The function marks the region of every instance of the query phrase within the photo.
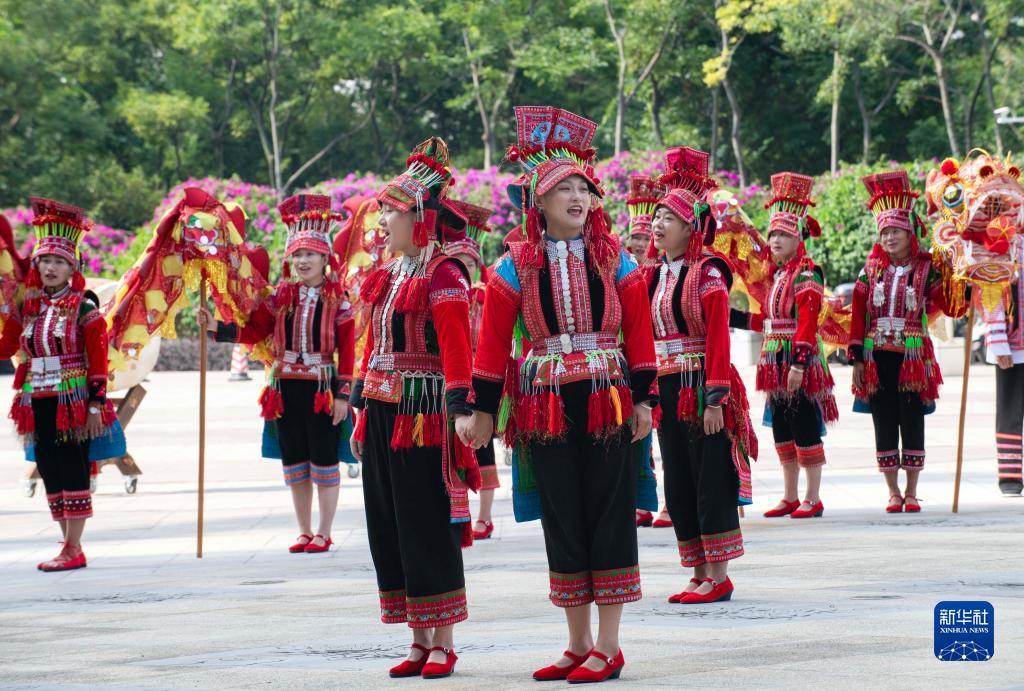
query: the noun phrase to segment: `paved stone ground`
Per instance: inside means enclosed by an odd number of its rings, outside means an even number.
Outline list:
[[[145,472],[135,496],[125,495],[115,469],[104,471],[85,542],[91,566],[68,574],[40,574],[33,565],[55,553],[57,536],[41,497],[23,498],[18,481],[25,465],[13,440],[0,447],[0,686],[7,688],[374,688],[422,683],[412,680],[390,683],[385,670],[406,652],[406,630],[379,624],[373,571],[367,548],[359,481],[345,478],[332,553],[290,556],[284,549],[296,532],[277,463],[258,458],[257,382],[228,384],[226,373],[211,373],[205,559],[195,559],[196,374],[153,373],[147,398],[128,431],[131,449]],[[874,465],[870,417],[848,412],[849,369],[836,369],[843,420],[826,438],[828,459],[823,490],[825,517],[805,522],[759,517],[781,494],[781,476],[767,430],[762,430],[762,458],[754,468],[755,503],[743,521],[747,553],[730,572],[738,588],[732,602],[700,607],[669,606],[664,598],[684,585],[671,530],[640,530],[644,600],[626,608],[621,636],[627,664],[618,687],[841,688],[1024,688],[1024,501],[1000,498],[996,487],[993,439],[994,382],[991,368],[976,366],[972,372],[966,460],[959,515],[950,514],[960,379],[949,377],[938,412],[928,419],[928,464],[921,481],[922,515],[884,515],[887,493]],[[562,614],[546,601],[546,568],[539,524],[514,524],[511,513],[509,469],[499,462],[503,487],[497,495],[495,537],[465,552],[471,619],[457,628],[458,674],[433,688],[535,687],[528,673],[553,659],[565,644]],[[995,604],[997,631],[995,658],[984,664],[939,663],[932,654],[932,607],[942,599],[985,599]]]

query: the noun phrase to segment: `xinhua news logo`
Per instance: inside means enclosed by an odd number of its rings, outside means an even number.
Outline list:
[[[940,661],[963,662],[982,662],[990,660],[994,654],[994,607],[987,601],[941,601],[934,607],[934,654]]]

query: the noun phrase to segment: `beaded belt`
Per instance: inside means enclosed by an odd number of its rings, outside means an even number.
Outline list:
[[[791,335],[796,332],[797,324],[797,320],[793,319],[764,319],[763,328],[765,335]]]
[[[36,357],[31,358],[29,368],[33,393],[57,390],[62,380],[62,374],[74,370],[80,370],[83,376],[86,369],[86,360],[84,354],[68,354],[56,356]]]
[[[655,350],[656,354],[659,358],[663,358],[680,354],[703,354],[706,347],[706,339],[699,337],[686,337],[681,336],[662,339],[655,341]]]
[[[441,356],[425,353],[399,353],[385,353],[373,354],[368,363],[368,369],[380,371],[437,372],[442,372]]]
[[[282,359],[283,362],[289,364],[302,364],[310,366],[333,365],[334,363],[332,354],[325,354],[317,352],[308,353],[286,350]]]
[[[597,350],[610,350],[618,348],[618,335],[606,332],[593,332],[587,333],[562,334],[531,342],[529,356],[541,356],[560,353],[566,355]]]

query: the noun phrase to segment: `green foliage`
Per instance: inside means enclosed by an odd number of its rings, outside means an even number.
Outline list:
[[[749,181],[765,181],[775,170],[823,171],[829,164],[831,85],[838,85],[840,160],[923,159],[946,155],[949,145],[933,59],[902,35],[926,25],[939,37],[950,20],[956,37],[943,49],[952,127],[962,149],[996,146],[992,107],[1007,106],[1023,115],[1024,24],[1018,0],[971,0],[953,20],[938,0],[828,0],[694,0],[682,3],[647,0],[601,0],[555,3],[538,0],[256,0],[190,1],[0,0],[0,181],[0,209],[24,204],[29,195],[54,196],[83,205],[100,224],[132,228],[149,222],[155,198],[185,178],[232,177],[270,185],[278,196],[355,171],[396,172],[412,146],[432,133],[447,137],[459,168],[480,167],[486,145],[496,160],[513,138],[512,105],[553,103],[600,121],[595,144],[605,156],[611,154],[618,90],[618,52],[605,9],[623,35],[626,64],[624,91],[634,96],[624,111],[624,149],[635,151],[682,144],[714,149],[716,168],[736,167],[730,133],[731,106],[720,85],[727,74],[742,121],[738,136]],[[999,132],[1005,151],[1024,148],[1024,129],[1003,126]],[[661,59],[640,79],[667,25],[672,27]],[[871,141],[863,151],[861,109],[869,113]],[[834,70],[832,50],[838,46],[841,58]]]

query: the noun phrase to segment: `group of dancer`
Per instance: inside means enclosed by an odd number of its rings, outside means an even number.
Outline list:
[[[534,679],[594,682],[618,677],[625,663],[618,636],[623,605],[642,598],[637,535],[638,485],[651,474],[651,428],[656,428],[663,465],[665,509],[688,581],[668,602],[690,605],[730,600],[734,590],[727,564],[745,553],[737,508],[752,503],[750,462],[758,456],[758,442],[743,381],[730,362],[730,327],[764,333],[755,386],[768,400],[767,416],[785,479],[783,498],[765,517],[820,517],[824,428],[839,418],[820,325],[826,317],[825,272],[812,258],[807,241],[822,232],[812,215],[812,178],[787,171],[773,176],[766,241],[722,195],[708,169],[709,154],[689,147],[669,148],[660,177],[634,180],[628,241],[618,240],[600,203],[604,192],[594,170],[594,122],[556,107],[516,107],[517,140],[507,156],[524,170],[507,191],[523,222],[505,238],[500,259],[486,268],[479,245],[490,211],[452,198],[453,177],[446,143],[434,136],[414,148],[405,171],[378,191],[379,224],[390,258],[353,286],[333,255],[331,232],[339,219],[326,196],[299,193],[278,207],[288,232],[282,280],[264,293],[243,326],[218,320],[204,304],[197,308],[198,322],[218,340],[269,347],[268,383],[259,400],[267,431],[276,441],[301,532],[290,552],[328,551],[345,447],[360,461],[369,546],[378,584],[381,621],[412,628],[410,653],[389,675],[443,677],[455,669],[454,626],[468,618],[462,549],[493,534],[490,506],[497,483],[493,441],[500,434],[511,453],[517,520],[541,520],[549,571],[549,599],[565,612],[569,642],[561,656],[532,674]],[[108,322],[84,288],[78,243],[89,225],[80,208],[33,198],[37,239],[21,305],[4,316],[0,358],[21,353],[11,418],[34,449],[53,516],[65,534],[61,555],[38,566],[46,572],[84,567],[81,532],[91,512],[87,447],[115,421],[106,395]],[[885,511],[920,511],[916,482],[924,463],[924,416],[933,408],[941,378],[927,329],[928,316],[940,311],[960,317],[965,303],[919,245],[924,227],[913,211],[915,194],[904,170],[864,178],[879,234],[855,287],[847,342],[858,404],[874,421],[878,467],[891,494]],[[1004,312],[1005,329],[990,329],[1000,366],[1000,397],[1016,416],[1000,417],[1000,436],[1015,453],[1018,492],[1024,356],[1016,301]],[[748,312],[730,307],[730,292],[738,281],[750,297]],[[468,492],[481,491],[481,509],[473,523]],[[357,353],[356,319],[361,312],[366,329]],[[312,525],[314,488],[319,508],[318,527]]]

